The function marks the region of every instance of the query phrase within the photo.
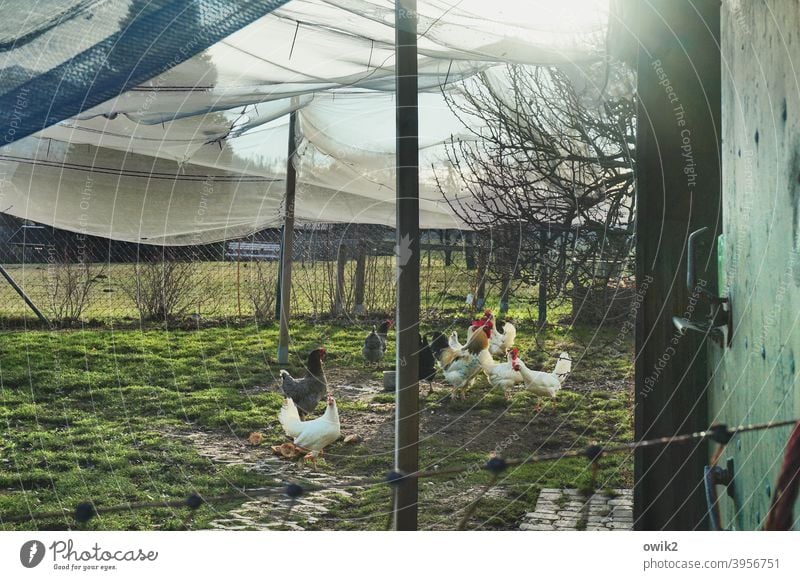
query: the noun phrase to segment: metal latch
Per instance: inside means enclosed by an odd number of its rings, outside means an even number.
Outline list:
[[[726,485],[727,495],[734,499],[734,462],[733,458],[729,458],[725,469],[716,465],[712,466],[707,464],[704,469],[704,480],[706,501],[710,524],[712,531],[718,531],[723,529],[719,505],[719,499],[716,489],[717,485]]]
[[[699,236],[707,231],[709,227],[704,227],[693,232],[689,236],[687,244],[687,271],[686,286],[691,296],[698,295],[709,307],[709,313],[705,321],[701,322],[678,316],[673,316],[673,324],[683,336],[688,330],[703,333],[722,343],[730,344],[732,337],[732,326],[731,305],[728,297],[721,297],[708,290],[705,286],[698,284],[695,272],[696,241]]]

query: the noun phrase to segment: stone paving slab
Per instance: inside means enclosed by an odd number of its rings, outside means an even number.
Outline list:
[[[633,530],[633,508],[632,489],[616,489],[609,492],[598,492],[587,498],[578,489],[560,489],[546,488],[541,490],[534,512],[526,513],[519,529],[529,531],[575,530],[600,531]]]

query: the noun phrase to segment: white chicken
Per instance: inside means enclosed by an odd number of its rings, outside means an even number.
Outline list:
[[[526,388],[538,396],[543,397],[555,397],[571,370],[572,360],[567,352],[562,352],[559,356],[558,360],[552,373],[532,370],[527,367],[523,361],[518,360],[518,367],[523,379],[523,383]]]
[[[304,461],[311,461],[315,469],[317,465],[317,458],[322,455],[324,448],[337,440],[341,435],[340,422],[337,405],[333,396],[328,394],[326,410],[321,417],[307,421],[301,421],[296,407],[291,398],[287,399],[280,411],[278,418],[287,436],[294,438],[294,445],[300,452],[305,452]]]
[[[496,323],[494,331],[490,340],[489,351],[494,356],[499,356],[506,352],[513,347],[517,331],[514,325],[507,321]]]
[[[292,398],[286,398],[282,407],[279,412],[278,419],[284,429],[285,433],[288,437],[295,438],[299,434],[302,423],[298,410]]]
[[[480,360],[482,368],[491,386],[495,388],[500,388],[503,392],[504,396],[508,399],[508,389],[515,385],[523,383],[523,378],[520,369],[518,355],[518,349],[514,348],[508,351],[507,356],[507,362],[503,363],[497,363],[491,355],[489,350],[482,351],[478,356]]]

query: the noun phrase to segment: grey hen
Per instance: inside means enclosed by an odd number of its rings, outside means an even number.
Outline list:
[[[387,320],[382,323],[379,330],[375,325],[365,339],[362,349],[362,355],[367,362],[375,363],[379,363],[384,357],[386,350],[387,333],[391,325],[391,321]]]
[[[393,326],[393,322],[390,318],[382,322],[379,327],[377,331],[378,336],[380,337],[384,345],[384,350],[386,349],[388,330]]]
[[[306,376],[301,379],[295,379],[285,370],[281,370],[282,383],[281,388],[286,397],[293,399],[301,418],[314,410],[327,393],[327,383],[322,363],[326,360],[326,351],[323,347],[313,351],[308,355]]]

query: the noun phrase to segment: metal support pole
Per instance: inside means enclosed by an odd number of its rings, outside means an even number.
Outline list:
[[[236,280],[237,305],[237,309],[239,320],[242,316],[241,303],[240,276],[241,262],[241,240],[239,240],[237,246],[237,257]]]
[[[418,471],[419,465],[418,441],[419,433],[418,335],[420,290],[419,197],[418,137],[417,28],[416,0],[396,0],[395,22],[396,36],[396,256],[397,263],[396,359],[396,400],[395,465],[397,470],[408,474]],[[417,530],[418,481],[415,477],[404,481],[395,488],[394,507],[394,530]]]
[[[279,254],[277,278],[275,282],[275,289],[276,295],[274,316],[276,320],[280,320],[281,314],[281,304],[282,302],[281,297],[282,287],[282,269],[281,265],[283,258],[283,253],[281,248]],[[282,226],[280,237],[282,248],[283,235],[284,230]]]
[[[290,114],[286,179],[285,216],[282,234],[280,270],[280,325],[278,351],[278,364],[286,365],[289,361],[289,330],[291,295],[291,283],[293,248],[296,181],[296,170],[294,164],[294,159],[296,147],[295,141],[296,111]]]

